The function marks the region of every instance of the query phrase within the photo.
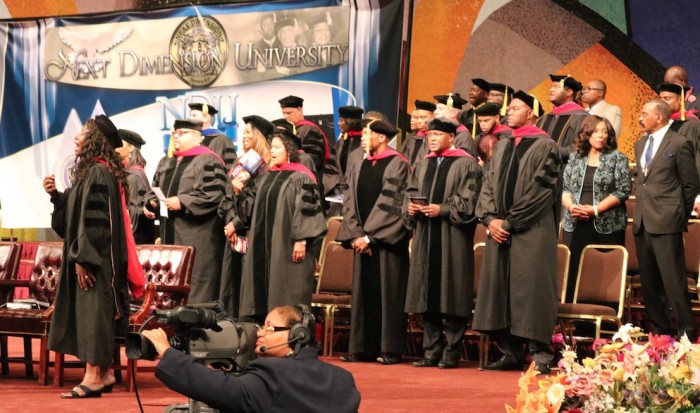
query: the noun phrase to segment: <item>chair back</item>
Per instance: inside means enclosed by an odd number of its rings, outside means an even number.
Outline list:
[[[615,245],[588,245],[583,249],[580,262],[574,299],[574,303],[602,304],[608,305],[616,310],[618,318],[622,318],[624,305],[628,252],[623,246]]]
[[[34,265],[29,280],[29,293],[28,298],[53,304],[61,272],[63,247],[63,242],[43,242],[38,245],[34,261]]]
[[[186,304],[188,295],[195,255],[194,247],[190,246],[170,245],[158,245],[142,244],[136,246],[139,260],[143,268],[147,283],[164,288],[157,288],[153,302],[153,307],[159,309],[171,309]]]
[[[476,225],[476,227],[473,238],[473,242],[474,246],[479,245],[477,244],[485,243],[488,237],[487,233],[487,229],[486,226],[479,224],[480,225]]]
[[[331,241],[326,244],[326,248],[324,252],[325,258],[321,271],[320,277],[316,293],[352,293],[352,287],[354,252],[352,249],[344,249],[339,242]]]
[[[634,211],[636,203],[636,198],[633,194],[625,201],[626,213],[627,211],[628,222],[632,222],[633,221]]]
[[[636,245],[633,232],[633,222],[628,222],[626,226],[624,246],[628,252],[627,275],[635,275],[639,274],[639,269]]]
[[[473,248],[474,252],[474,278],[473,289],[474,296],[476,296],[478,290],[479,282],[481,274],[481,270],[484,257],[485,249],[485,242],[481,242],[476,244],[475,244]]]
[[[566,297],[566,292],[568,279],[568,275],[570,266],[570,256],[571,254],[569,249],[566,245],[562,244],[557,244],[557,284],[560,297],[560,302],[564,304]]]
[[[320,249],[321,253],[318,260],[318,268],[320,269],[324,263],[325,257],[326,246],[331,242],[335,242],[337,236],[341,226],[343,218],[342,216],[332,216],[327,219],[327,230],[326,234],[323,239]]]
[[[18,274],[22,245],[14,242],[0,242],[0,280],[15,280]],[[4,288],[0,288],[0,305],[12,300],[14,293],[14,288],[10,287]]]
[[[700,220],[694,219],[689,221],[688,232],[683,233],[684,239],[685,269],[690,277],[693,273],[696,277],[700,271]]]

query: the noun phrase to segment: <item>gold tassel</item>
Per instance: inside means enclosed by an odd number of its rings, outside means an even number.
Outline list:
[[[472,109],[473,113],[473,120],[471,134],[472,139],[475,140],[476,136],[477,119],[476,114],[474,110],[475,108]]]
[[[501,116],[506,116],[508,103],[508,89],[506,88],[504,96],[504,100],[500,113]]]
[[[684,121],[686,120],[685,113],[685,92],[684,87],[683,85],[679,85],[681,86],[681,99],[680,106],[681,116],[681,120]]]
[[[454,106],[453,107],[454,103],[453,94],[449,92],[448,97],[446,103],[447,108],[451,110]]]
[[[208,115],[209,114],[208,105],[205,103],[203,103],[202,108],[202,112],[204,115]]]
[[[538,112],[539,114],[540,109],[539,108],[539,102],[537,98],[533,95],[531,95],[533,98],[533,112],[535,115],[535,116],[539,117]]]
[[[171,131],[167,152],[167,156],[168,158],[172,158],[173,157],[174,147],[174,131],[175,130]]]

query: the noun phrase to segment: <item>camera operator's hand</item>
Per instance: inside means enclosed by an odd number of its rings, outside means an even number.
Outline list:
[[[142,331],[142,335],[152,342],[158,354],[161,358],[165,352],[171,347],[167,336],[165,332],[162,328],[157,328],[159,329],[147,330]]]

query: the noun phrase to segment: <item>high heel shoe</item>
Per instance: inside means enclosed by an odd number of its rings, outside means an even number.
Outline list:
[[[102,393],[111,393],[115,384],[116,383],[113,383],[109,385],[105,385],[102,390]]]

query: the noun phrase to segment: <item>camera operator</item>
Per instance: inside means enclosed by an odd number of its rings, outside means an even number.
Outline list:
[[[166,335],[162,329],[144,331],[142,335],[152,342],[161,359],[156,371],[156,377],[173,390],[225,412],[231,411],[240,412],[357,412],[360,401],[360,396],[351,374],[347,371],[319,360],[317,350],[314,345],[315,321],[307,306],[285,306],[275,308],[267,315],[264,325],[258,328],[255,352],[260,357],[249,363],[240,377],[209,368],[197,362],[190,356],[171,348]]]

